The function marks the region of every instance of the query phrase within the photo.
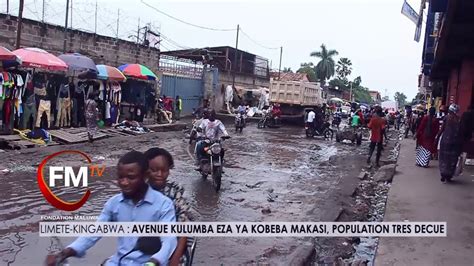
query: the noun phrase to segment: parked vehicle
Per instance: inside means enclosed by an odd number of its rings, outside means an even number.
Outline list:
[[[212,141],[208,139],[204,140],[206,144],[204,150],[206,157],[200,160],[199,165],[199,171],[202,177],[206,178],[210,175],[212,176],[212,180],[216,193],[220,190],[221,185],[221,181],[223,170],[223,151],[222,140],[230,138],[231,137],[225,136],[220,139]]]
[[[279,81],[271,80],[270,89],[270,103],[280,103],[282,114],[281,119],[294,119],[297,121],[303,120],[306,108],[312,108],[323,105],[322,91],[319,83],[315,83],[298,81]]]

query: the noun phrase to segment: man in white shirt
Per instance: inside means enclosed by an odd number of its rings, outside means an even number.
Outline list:
[[[314,128],[315,127],[314,122],[316,115],[316,114],[313,109],[310,109],[308,113],[306,122],[312,127]]]
[[[209,110],[209,118],[202,121],[199,127],[201,129],[201,133],[203,138],[208,139],[212,141],[218,140],[222,136],[228,137],[229,135],[224,125],[220,120],[216,119],[216,114],[215,110]],[[197,160],[196,163],[198,166],[200,161],[205,155],[204,148],[207,144],[206,144],[205,140],[201,140],[196,143],[195,151]],[[224,157],[224,149],[222,149],[221,156]],[[200,170],[198,168],[194,170]]]

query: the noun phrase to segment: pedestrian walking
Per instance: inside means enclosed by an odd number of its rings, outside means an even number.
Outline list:
[[[380,166],[379,162],[380,162],[381,153],[383,149],[383,132],[385,127],[384,112],[380,109],[376,110],[368,125],[368,126],[371,131],[371,139],[370,137],[371,142],[369,148],[369,155],[366,163],[371,164],[371,158],[376,147],[377,147],[376,158],[376,166],[378,167]]]
[[[462,147],[462,152],[460,161],[461,171],[459,172],[460,174],[468,156],[466,155],[474,153],[474,141],[473,137],[474,125],[474,104],[471,104],[466,112],[464,112],[460,119],[460,131]]]
[[[461,138],[459,130],[460,120],[459,116],[457,114],[459,110],[459,106],[456,104],[450,104],[448,114],[444,119],[442,127],[440,131],[437,136],[436,140],[440,141],[439,158],[439,165],[441,180],[444,183],[451,181],[455,173],[456,168],[459,156],[461,152]],[[442,135],[441,140],[439,140],[441,135]]]
[[[180,116],[182,111],[183,106],[182,105],[182,100],[178,94],[176,97],[175,112],[175,116],[176,120],[180,120]]]
[[[96,133],[97,133],[98,129],[97,121],[98,119],[98,111],[97,104],[95,100],[95,93],[89,93],[88,98],[86,102],[86,114],[85,112],[86,121],[87,131],[89,142],[93,143],[93,138]]]
[[[409,108],[406,112],[405,125],[405,138],[408,138],[408,135],[413,126],[412,126],[414,118],[414,114]]]
[[[437,150],[436,137],[439,130],[439,123],[436,117],[436,109],[432,106],[429,111],[429,115],[425,116],[422,120],[416,134],[417,143],[416,156],[416,165],[418,166],[427,168],[432,154],[436,153]]]

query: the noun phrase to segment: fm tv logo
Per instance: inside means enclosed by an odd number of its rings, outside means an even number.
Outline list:
[[[106,167],[93,164],[91,158],[86,153],[75,150],[66,150],[64,151],[56,152],[46,157],[40,164],[37,171],[37,180],[40,190],[45,198],[50,204],[58,209],[66,211],[74,211],[83,206],[90,196],[91,192],[88,188],[78,201],[71,202],[65,201],[56,195],[51,189],[61,186],[58,181],[64,180],[64,187],[75,187],[79,188],[84,187],[88,187],[90,177],[102,177]],[[54,163],[54,159],[58,159],[65,155],[69,155],[71,154],[76,155],[79,162],[86,162],[86,165],[78,167],[67,166],[49,166],[48,164]],[[47,182],[45,177],[49,178],[49,182]],[[78,168],[77,172],[73,168]],[[45,171],[49,175],[45,176]]]

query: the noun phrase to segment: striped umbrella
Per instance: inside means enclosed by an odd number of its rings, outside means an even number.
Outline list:
[[[106,65],[96,65],[96,66],[98,70],[98,79],[105,80],[110,80],[115,81],[122,82],[126,81],[126,78],[122,72],[118,69],[114,67]]]
[[[156,80],[157,78],[156,76],[150,69],[145,66],[138,64],[126,64],[124,65],[118,67],[118,68],[124,75],[135,78],[139,79],[148,80]]]

